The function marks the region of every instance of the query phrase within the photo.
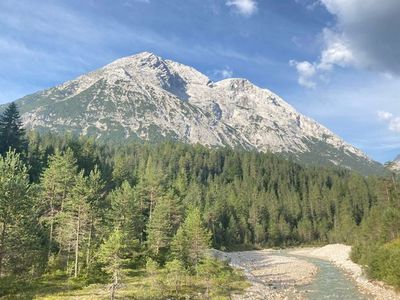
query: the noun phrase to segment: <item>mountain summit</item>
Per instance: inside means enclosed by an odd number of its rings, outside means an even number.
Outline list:
[[[386,168],[391,171],[396,173],[400,173],[400,155],[398,155],[394,160],[385,164]]]
[[[155,141],[171,139],[188,143],[199,143],[210,147],[227,146],[279,153],[302,161],[342,166],[366,173],[373,173],[381,170],[382,166],[368,158],[364,153],[347,143],[323,126],[311,119],[299,113],[291,106],[271,91],[257,87],[246,79],[235,78],[214,82],[194,68],[146,52],[119,59],[102,68],[55,87],[25,97],[17,101],[20,107],[26,126],[31,129],[63,133],[70,132],[77,134],[94,136],[100,140],[109,140],[122,141],[126,139],[133,139]]]

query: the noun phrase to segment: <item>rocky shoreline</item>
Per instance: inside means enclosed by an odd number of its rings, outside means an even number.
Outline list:
[[[290,254],[294,255],[318,258],[332,262],[334,264],[341,269],[353,279],[357,285],[360,291],[374,299],[383,300],[391,300],[400,299],[400,294],[390,287],[381,282],[368,279],[364,273],[361,266],[353,262],[350,258],[351,246],[340,244],[332,244],[322,247],[302,248],[289,251]]]
[[[300,299],[304,299],[307,292],[303,289],[298,289],[298,287],[306,285],[312,282],[316,273],[318,272],[318,268],[313,264],[301,259],[295,257],[280,255],[278,250],[262,250],[258,251],[253,251],[233,252],[227,253],[218,251],[213,254],[221,259],[229,261],[230,265],[243,270],[245,275],[251,284],[244,294],[238,295],[232,295],[232,299]]]
[[[353,280],[362,294],[367,298],[391,300],[400,299],[400,294],[382,283],[366,279],[361,267],[350,260],[350,255],[351,247],[341,244],[332,244],[323,247],[303,248],[299,248],[282,251],[269,249],[254,251],[229,252],[229,253],[213,250],[213,256],[223,260],[229,261],[230,265],[236,268],[242,269],[251,286],[242,295],[232,295],[232,299],[240,300],[259,299],[307,299],[307,290],[306,286],[312,282],[318,272],[318,267],[311,262],[307,261],[306,257],[316,258],[328,261],[340,268],[350,277],[349,280]]]

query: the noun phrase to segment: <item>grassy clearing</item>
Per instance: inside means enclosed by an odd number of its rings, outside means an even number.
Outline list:
[[[172,299],[230,299],[230,295],[243,292],[249,285],[245,280],[241,272],[237,271],[225,266],[218,276],[209,276],[209,274],[195,275],[184,275],[173,278],[162,269],[155,274],[149,275],[144,269],[136,270],[124,270],[124,278],[116,293],[116,299],[139,299],[143,300]],[[78,299],[82,300],[91,299],[110,299],[110,292],[107,284],[96,283],[85,286],[85,281],[71,280],[64,275],[60,275],[46,276],[39,280],[28,283],[10,279],[2,281],[0,287],[5,288],[1,290],[3,297],[0,299],[39,299],[43,300],[70,299]]]
[[[0,299],[14,300],[15,299],[36,299],[39,297],[56,293],[78,290],[83,288],[86,283],[82,281],[68,279],[68,277],[64,274],[54,274],[50,275],[44,275],[39,279],[28,281],[10,277],[0,279]]]

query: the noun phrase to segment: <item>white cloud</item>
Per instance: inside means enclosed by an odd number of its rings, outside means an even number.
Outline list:
[[[378,118],[381,120],[387,121],[393,118],[393,114],[385,111],[378,111]]]
[[[323,41],[320,58],[315,61],[310,63],[316,66],[319,74],[328,72],[333,70],[335,66],[346,67],[350,66],[367,69],[381,73],[397,76],[400,76],[400,40],[398,37],[398,28],[400,28],[400,18],[397,17],[400,13],[400,0],[387,0],[383,1],[369,0],[318,0],[330,13],[336,17],[336,23],[323,29],[322,33]]]
[[[222,79],[231,78],[233,77],[233,71],[228,67],[226,67],[222,69],[214,70],[212,73],[212,75],[218,79]]]
[[[400,133],[400,117],[398,117],[389,112],[383,111],[378,111],[378,116],[379,120],[387,122],[389,127],[388,127],[391,131]]]
[[[396,0],[386,0],[382,1],[370,0],[319,0],[332,15],[336,16],[337,22],[333,27],[336,31],[340,32],[341,38],[354,55],[355,61],[358,67],[366,68],[374,71],[390,73],[400,75],[400,62],[398,58],[400,54],[400,41],[398,38],[398,29],[400,26],[400,1]]]
[[[241,14],[245,16],[250,16],[257,12],[258,8],[257,2],[254,0],[230,0],[226,1],[226,3],[227,6],[233,7]]]
[[[345,67],[355,64],[355,60],[352,52],[340,35],[326,28],[323,32],[323,37],[324,47],[321,53],[319,60],[315,62],[304,61],[299,63],[294,60],[290,60],[290,65],[296,68],[299,77],[298,80],[299,84],[308,88],[315,88],[317,84],[318,79],[324,79],[326,73],[332,71],[335,66]]]
[[[320,61],[317,68],[321,70],[330,71],[335,65],[345,67],[354,63],[354,58],[353,54],[351,50],[345,41],[341,36],[334,32],[328,29],[324,29],[323,33],[324,41],[325,46],[321,54]]]
[[[294,61],[296,60],[291,60],[290,63],[291,66],[295,67],[299,75],[298,82],[301,85],[308,88],[315,88],[316,84],[313,79],[317,71],[317,69],[315,65],[307,61],[300,62]]]

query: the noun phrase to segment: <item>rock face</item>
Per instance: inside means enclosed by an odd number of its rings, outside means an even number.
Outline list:
[[[397,173],[400,173],[400,155],[398,155],[394,161],[389,162],[385,164],[386,167],[389,171]]]
[[[119,59],[100,69],[67,82],[59,86],[24,97],[18,101],[26,125],[29,129],[96,136],[100,140],[122,141],[126,139],[157,141],[170,139],[194,144],[199,143],[211,147],[226,146],[278,153],[308,162],[343,166],[365,173],[380,173],[384,167],[370,159],[362,152],[341,139],[326,128],[309,118],[300,114],[280,97],[268,90],[257,87],[245,79],[228,79],[217,82],[213,82],[206,76],[191,67],[169,60],[165,60],[151,53],[147,52]]]

